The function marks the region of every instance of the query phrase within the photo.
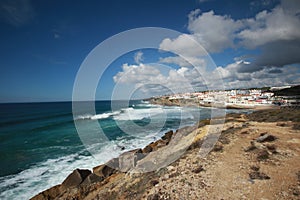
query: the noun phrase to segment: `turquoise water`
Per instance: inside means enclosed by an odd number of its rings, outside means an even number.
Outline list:
[[[98,101],[95,105],[97,115],[93,115],[84,110],[73,118],[71,102],[51,103],[31,103],[9,104],[0,104],[0,199],[28,199],[39,192],[62,182],[67,175],[77,168],[85,168],[89,169],[103,163],[125,151],[136,148],[141,148],[145,146],[149,143],[161,137],[166,131],[178,129],[181,126],[192,125],[201,119],[210,117],[210,109],[202,108],[191,108],[169,107],[151,105],[146,102],[138,101],[131,101],[130,103],[119,101],[114,103],[118,110],[111,111],[111,101]],[[86,135],[96,131],[92,129],[91,123],[99,122],[108,140],[96,142],[97,150],[97,159],[87,151],[80,138],[75,127],[74,122],[84,125]],[[136,129],[137,125],[141,129]]]
[[[114,109],[111,108],[112,101],[97,101],[95,105],[96,114],[91,114],[92,112],[85,109],[86,102],[80,102],[80,112],[72,115],[72,102],[50,103],[31,103],[9,104],[0,104],[0,199],[27,199],[52,186],[59,184],[76,168],[91,169],[95,166],[102,164],[126,151],[137,148],[142,148],[151,142],[157,140],[166,132],[170,130],[175,130],[181,127],[195,124],[201,119],[210,118],[211,110],[207,108],[193,108],[169,107],[154,105],[141,101],[133,101],[129,102],[121,101],[113,101]],[[102,128],[105,138],[100,137],[99,129],[95,129],[95,122]],[[75,124],[80,126],[82,130],[78,133]],[[230,112],[243,112],[240,110],[230,110]],[[83,138],[87,137],[89,144]]]

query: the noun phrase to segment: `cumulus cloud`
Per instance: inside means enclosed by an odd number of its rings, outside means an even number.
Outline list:
[[[141,89],[143,93],[150,94],[156,94],[158,93],[163,94],[169,91],[171,91],[175,93],[189,91],[195,91],[188,76],[192,76],[192,74],[189,74],[191,69],[183,67],[184,68],[174,69],[169,67],[167,68],[163,66],[155,66],[142,63],[138,65],[132,65],[124,64],[122,67],[122,71],[117,73],[113,78],[115,83],[119,85],[124,85],[129,84],[133,85],[137,88]]]
[[[261,67],[261,69],[253,72],[249,71],[244,71],[240,70],[247,65],[251,65],[251,63],[242,61],[237,61],[239,62],[232,63],[224,67],[219,67],[214,70],[217,71],[222,75],[224,86],[224,88],[230,89],[231,88],[242,88],[257,87],[283,85],[296,84],[300,83],[299,79],[300,73],[299,67],[291,65],[286,66],[283,68],[279,69],[275,67]]]
[[[179,56],[171,56],[169,57],[160,58],[159,61],[160,63],[175,64],[181,67],[192,67],[205,68],[206,66],[206,62],[203,56],[202,58],[196,57],[186,57],[186,59],[183,58]]]
[[[188,29],[197,41],[202,45],[210,52],[219,52],[225,48],[234,47],[234,40],[235,34],[245,25],[239,20],[234,20],[228,16],[223,16],[217,15],[212,11],[206,12],[199,15],[200,11],[201,10],[197,10],[190,13],[189,18]]]
[[[257,14],[255,18],[246,19],[244,23],[247,24],[247,28],[238,33],[237,37],[242,40],[242,45],[248,48],[254,48],[258,46],[264,45],[268,43],[280,40],[281,41],[289,41],[297,39],[300,39],[300,22],[299,18],[300,10],[300,4],[298,4],[298,9],[295,8],[291,9],[288,3],[284,1],[284,4],[276,7],[270,12],[265,10]],[[290,1],[291,3],[294,1]]]
[[[291,64],[300,63],[300,1],[294,0],[282,0],[281,3],[270,10],[264,10],[258,13],[255,17],[251,18],[235,20],[228,16],[217,15],[212,11],[202,13],[199,9],[193,11],[189,14],[188,29],[191,34],[183,34],[174,39],[167,38],[160,43],[160,48],[169,51],[178,52],[191,58],[198,59],[206,49],[210,53],[217,53],[229,48],[240,49],[238,48],[255,49],[259,49],[262,53],[252,57],[252,61],[249,65],[239,64],[238,70],[242,73],[259,71],[267,67],[283,67]],[[168,63],[172,62],[181,66],[186,66],[186,63],[177,58],[167,58],[160,61]],[[196,43],[204,47],[203,51],[194,50],[198,45]],[[192,40],[197,42],[191,42]]]
[[[141,63],[142,54],[135,56],[136,65],[123,64],[122,71],[114,76],[114,80],[116,84],[132,84],[136,88],[140,88],[143,92],[153,94],[164,94],[171,91],[175,93],[193,91],[212,89],[223,89],[271,86],[290,84],[300,84],[300,14],[300,5],[299,1],[283,1],[273,9],[259,12],[256,16],[252,18],[235,20],[228,16],[217,15],[212,11],[201,13],[201,10],[194,10],[189,15],[188,28],[189,34],[182,34],[175,38],[166,38],[161,42],[159,47],[161,50],[170,51],[178,55],[160,58],[158,63],[171,64],[175,64],[180,68],[176,69],[170,67],[166,70],[162,70],[155,66]],[[223,51],[228,48],[238,49],[259,49],[260,54],[254,55],[250,58],[246,55],[241,55],[240,58],[235,58],[233,63],[223,66],[216,67],[212,62],[208,62],[208,53],[217,53]]]
[[[143,52],[141,51],[139,51],[135,53],[134,58],[135,63],[140,64],[143,60]]]

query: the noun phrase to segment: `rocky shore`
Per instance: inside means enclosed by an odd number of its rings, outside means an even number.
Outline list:
[[[239,114],[231,114],[227,115],[219,137],[211,152],[205,157],[199,157],[199,153],[208,130],[219,124],[204,119],[194,126],[180,129],[175,132],[169,131],[159,140],[150,144],[144,148],[130,151],[123,154],[107,163],[93,168],[93,172],[86,170],[76,169],[59,185],[53,187],[36,195],[31,199],[144,199],[148,200],[171,199],[300,199],[300,110],[278,109],[257,111],[249,115]],[[175,155],[181,155],[179,159],[168,153],[174,145],[176,150]],[[154,163],[161,166],[154,171],[146,170]],[[171,164],[164,166],[159,160],[169,158]]]

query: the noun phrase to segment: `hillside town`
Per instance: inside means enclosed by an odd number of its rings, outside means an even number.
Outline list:
[[[151,102],[154,103],[169,105],[186,104],[193,105],[198,104],[196,105],[211,107],[211,106],[233,108],[248,108],[274,106],[299,106],[300,104],[299,86],[285,86],[283,87],[274,87],[259,89],[237,89],[221,91],[215,91],[191,92],[176,94],[168,95],[152,98]]]

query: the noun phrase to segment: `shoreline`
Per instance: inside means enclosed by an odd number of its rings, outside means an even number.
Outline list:
[[[122,195],[125,199],[135,197],[139,197],[143,199],[150,199],[158,196],[163,197],[167,191],[163,193],[156,188],[169,188],[171,183],[167,183],[169,179],[179,178],[182,174],[177,174],[177,171],[181,169],[178,164],[182,162],[187,157],[193,156],[193,152],[201,147],[206,129],[211,126],[209,120],[201,120],[197,125],[188,127],[181,128],[175,132],[171,131],[164,134],[161,139],[151,143],[142,149],[137,149],[124,153],[117,158],[110,161],[105,165],[101,165],[93,168],[93,172],[78,169],[68,176],[63,183],[40,193],[31,199],[43,199],[66,198],[75,197],[79,199],[99,199],[104,198],[119,199]],[[203,171],[215,170],[212,165],[220,159],[214,156],[217,154],[224,155],[227,151],[228,145],[234,141],[253,134],[249,132],[257,127],[271,127],[290,128],[295,126],[299,134],[299,122],[296,118],[300,116],[298,111],[295,120],[295,116],[284,116],[290,111],[277,109],[278,110],[260,110],[248,115],[242,114],[228,114],[224,125],[224,129],[221,136],[212,151],[208,155],[206,160],[191,162],[186,162],[185,165],[193,165],[192,176]],[[109,166],[119,167],[125,169],[131,167],[125,161],[120,167],[120,163],[134,157],[135,163],[130,164],[136,165],[150,161],[151,155],[158,150],[167,147],[169,143],[173,141],[176,134],[181,136],[179,142],[184,140],[185,137],[193,138],[193,142],[188,147],[186,152],[180,158],[169,165],[153,172],[141,173],[135,173],[127,177],[126,173],[119,171]],[[115,192],[112,188],[108,190],[113,185],[130,187],[125,191]],[[266,148],[268,155],[270,151],[267,146],[262,146],[255,143],[254,148],[261,150]],[[259,137],[260,130],[254,130],[255,137]],[[267,157],[278,156],[271,152]],[[251,147],[251,141],[247,140],[248,145]],[[131,190],[139,194],[132,195]],[[257,124],[260,118],[262,125]],[[133,189],[131,183],[136,183]],[[299,158],[296,164],[300,165]],[[208,162],[206,168],[203,164]],[[176,191],[174,196],[170,195],[176,199]],[[208,193],[207,199],[211,199]],[[158,183],[167,182],[162,185]],[[142,155],[148,153],[145,157]],[[190,184],[194,182],[189,180]],[[205,167],[206,170],[200,169]],[[276,145],[276,149],[279,149]],[[293,195],[288,197],[294,197]]]
[[[274,109],[278,109],[281,107],[276,105],[268,104],[242,104],[226,103],[226,105],[218,103],[202,103],[189,99],[190,100],[179,99],[175,99],[169,100],[171,99],[156,98],[152,98],[147,100],[148,101],[152,104],[156,105],[171,106],[191,107],[215,108],[226,109],[244,109],[259,110]]]

